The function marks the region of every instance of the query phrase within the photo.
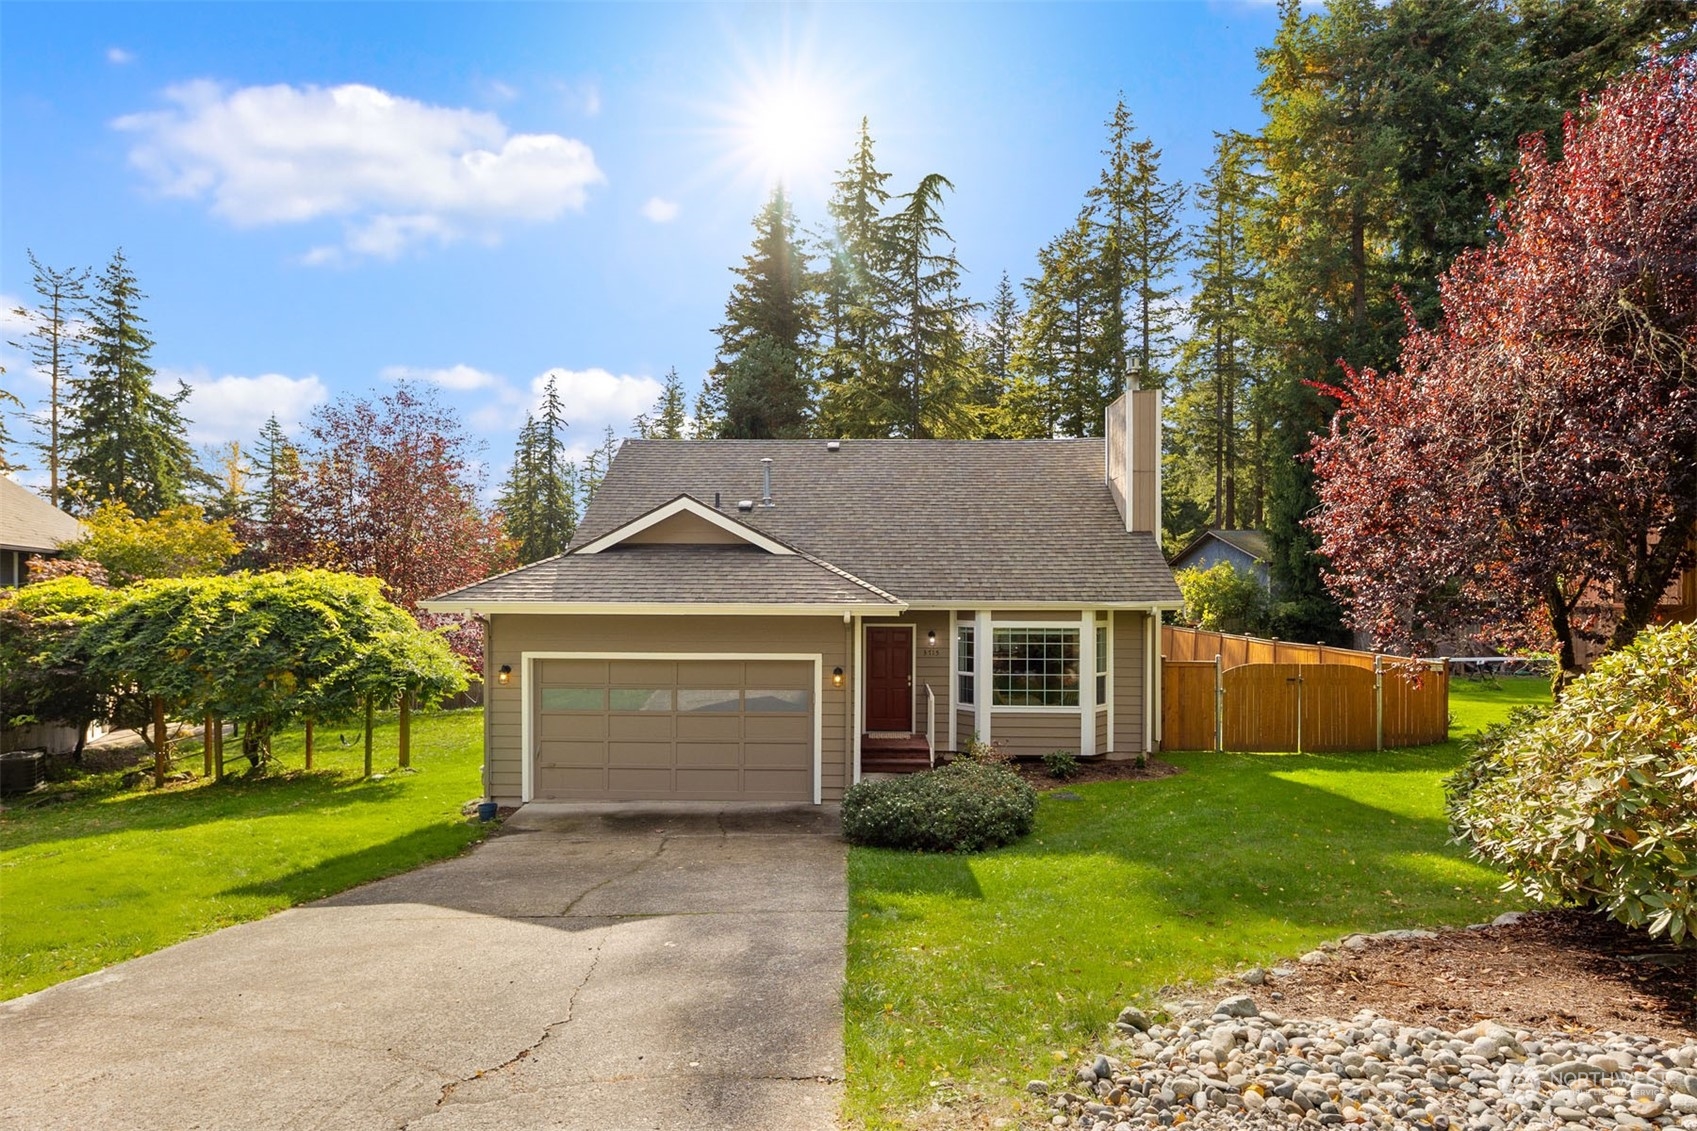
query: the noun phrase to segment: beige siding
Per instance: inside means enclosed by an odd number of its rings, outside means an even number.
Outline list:
[[[623,539],[628,544],[746,544],[747,540],[730,531],[714,525],[698,515],[681,512],[671,516],[646,529]]]
[[[1131,756],[1143,751],[1143,713],[1144,637],[1147,614],[1119,611],[1114,614],[1114,625],[1112,633],[1115,731],[1111,753]]]
[[[1096,713],[1095,752],[1099,755],[1108,753],[1111,747],[1110,738],[1108,734],[1108,712],[1105,706],[1098,709]]]
[[[1059,750],[1078,754],[1081,735],[1080,714],[1076,711],[1032,712],[1013,712],[996,710],[991,721],[994,743],[1013,756],[1038,757]]]
[[[924,733],[927,721],[925,687],[929,682],[935,696],[939,747],[947,747],[947,722],[953,699],[950,683],[950,653],[952,638],[946,611],[907,613],[895,623],[912,623],[915,629],[915,702],[913,716],[915,733]],[[927,631],[937,633],[937,645],[927,645]],[[890,623],[881,618],[865,622],[871,624]]]
[[[510,664],[513,674],[508,686],[492,685],[488,692],[488,753],[491,795],[499,802],[516,804],[522,792],[522,655],[527,652],[736,653],[821,654],[822,660],[821,718],[822,722],[821,787],[824,801],[839,800],[846,785],[849,724],[846,713],[854,672],[847,649],[849,628],[837,617],[593,616],[499,614],[492,617],[487,640],[488,661],[493,671]],[[832,687],[831,670],[840,666],[845,672],[842,688]]]
[[[977,718],[974,710],[970,707],[961,709],[957,713],[957,734],[956,745],[957,749],[964,748],[973,737],[977,729]]]

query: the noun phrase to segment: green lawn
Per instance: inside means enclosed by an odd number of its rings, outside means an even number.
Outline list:
[[[907,1126],[940,1093],[979,1093],[994,1103],[1104,1034],[1123,1003],[1152,1000],[1161,987],[1296,954],[1350,931],[1483,921],[1516,904],[1497,891],[1498,877],[1447,842],[1440,781],[1463,760],[1455,737],[1443,745],[1373,754],[1311,755],[1175,754],[1168,757],[1187,772],[1164,780],[1077,786],[1077,801],[1042,798],[1034,834],[1013,847],[975,857],[923,856],[855,848],[849,859],[850,914],[846,1022],[849,1118],[871,1127]],[[1547,685],[1541,680],[1504,680],[1494,685],[1457,681],[1452,690],[1453,736],[1469,733],[1522,702],[1548,701]]]
[[[376,729],[375,762],[382,780],[361,781],[360,728],[319,728],[314,772],[302,772],[303,748],[299,732],[280,735],[273,746],[288,771],[250,779],[238,773],[221,783],[199,780],[158,790],[121,788],[116,771],[49,788],[48,797],[74,793],[74,799],[42,805],[37,795],[10,806],[0,817],[0,996],[13,997],[224,926],[247,920],[454,854],[482,835],[483,828],[459,815],[462,804],[481,795],[482,711],[417,714],[413,723],[411,770],[395,770],[396,734],[392,716]],[[198,742],[186,744],[177,765],[200,770]],[[226,752],[232,769],[248,764]]]

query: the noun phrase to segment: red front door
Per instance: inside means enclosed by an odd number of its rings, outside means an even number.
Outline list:
[[[912,733],[912,631],[906,628],[868,627],[866,631],[866,729],[870,731],[896,731]]]

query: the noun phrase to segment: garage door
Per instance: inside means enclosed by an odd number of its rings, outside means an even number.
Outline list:
[[[534,707],[538,734],[535,797],[558,800],[762,800],[811,802],[813,794],[814,665],[810,662],[694,660],[554,660],[538,661]]]

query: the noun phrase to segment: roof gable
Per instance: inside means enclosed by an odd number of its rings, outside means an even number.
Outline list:
[[[0,476],[0,548],[38,553],[53,553],[64,543],[80,540],[87,532],[80,521],[57,508],[27,488],[4,476]]]
[[[658,544],[717,545],[744,543],[773,554],[788,555],[796,553],[791,547],[742,523],[738,522],[684,494],[608,531],[601,536],[573,548],[572,554],[596,554],[623,544]]]

